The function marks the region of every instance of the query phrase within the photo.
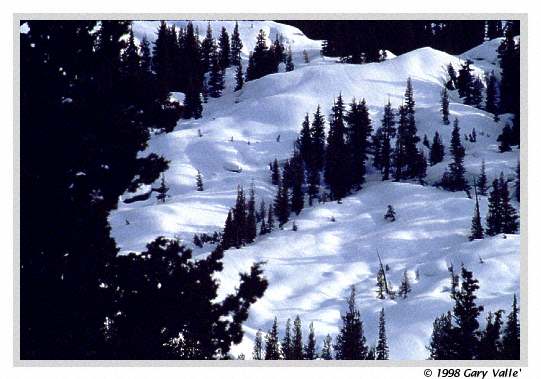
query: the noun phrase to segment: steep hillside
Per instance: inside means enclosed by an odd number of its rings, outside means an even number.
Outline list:
[[[253,245],[227,251],[220,280],[224,294],[238,281],[238,273],[247,269],[253,261],[266,260],[265,270],[270,286],[262,300],[256,303],[245,326],[245,340],[234,350],[251,356],[251,344],[258,327],[266,332],[275,315],[283,326],[286,319],[299,314],[305,326],[313,321],[320,344],[324,335],[337,333],[345,298],[352,283],[358,287],[358,300],[370,345],[376,338],[377,312],[385,306],[392,359],[423,359],[427,357],[426,347],[434,318],[451,307],[448,290],[448,265],[465,263],[481,281],[480,300],[488,310],[509,308],[513,294],[519,291],[519,235],[493,237],[471,243],[467,239],[475,203],[463,193],[452,193],[430,186],[408,183],[381,182],[381,176],[369,165],[366,187],[339,203],[331,202],[307,207],[294,219],[299,228],[298,232],[291,231],[291,221],[281,230],[257,239]],[[253,46],[258,29],[265,28],[272,39],[279,31],[297,52],[311,48],[312,61],[304,65],[300,52],[295,55],[296,70],[270,75],[247,83],[240,92],[232,92],[234,70],[228,69],[224,96],[208,100],[201,119],[181,121],[172,133],[152,136],[148,151],[157,152],[172,162],[165,175],[170,196],[165,204],[157,203],[154,196],[145,201],[128,204],[121,202],[118,210],[111,215],[112,233],[122,251],[139,251],[156,236],[178,237],[193,248],[196,255],[205,254],[212,247],[196,248],[191,242],[193,233],[221,231],[228,211],[234,204],[237,186],[254,184],[257,199],[271,204],[276,188],[270,183],[269,162],[288,158],[305,114],[312,114],[320,103],[324,114],[328,114],[334,98],[340,93],[348,103],[353,97],[367,100],[374,129],[379,126],[384,104],[389,99],[395,109],[401,104],[407,78],[412,77],[415,98],[418,134],[432,140],[435,130],[439,132],[448,151],[452,127],[442,124],[439,101],[448,63],[459,66],[460,58],[429,48],[422,48],[380,63],[353,65],[335,63],[333,59],[319,56],[320,42],[307,39],[298,29],[272,22],[239,22],[246,54]],[[450,116],[459,120],[462,135],[471,133],[474,127],[478,136],[476,144],[462,140],[466,150],[465,167],[470,178],[478,175],[484,158],[489,182],[501,172],[513,178],[520,152],[499,153],[496,139],[508,118],[504,114],[500,122],[494,122],[492,115],[462,103],[456,93],[451,93]],[[376,250],[390,267],[389,277],[396,286],[406,269],[413,284],[412,296],[405,300],[376,300],[375,289],[378,261]],[[451,159],[447,154],[444,161],[428,169],[427,181],[430,185],[440,178]],[[137,35],[153,35],[157,23],[143,22],[135,24]],[[393,204],[397,213],[397,222],[389,224],[382,219],[388,204]],[[198,170],[203,174],[205,191],[196,192],[195,177]],[[213,22],[215,34],[224,23],[231,32],[234,22]],[[487,209],[487,198],[481,198],[481,213],[484,219]],[[498,43],[488,42],[482,51],[491,53]],[[486,68],[475,61],[475,70],[479,75]],[[207,21],[196,23],[203,35]]]

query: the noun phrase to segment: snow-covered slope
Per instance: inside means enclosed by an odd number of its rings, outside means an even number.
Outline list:
[[[299,231],[291,231],[291,221],[281,230],[257,239],[253,245],[225,252],[224,270],[219,277],[223,293],[230,292],[238,281],[238,272],[247,270],[254,261],[266,260],[265,272],[270,284],[265,296],[255,304],[245,325],[245,340],[234,350],[251,356],[251,344],[258,327],[265,332],[276,315],[283,328],[286,319],[299,314],[306,328],[313,320],[320,344],[324,335],[337,333],[349,288],[354,283],[358,289],[358,300],[370,344],[376,339],[377,312],[385,306],[391,359],[423,359],[427,357],[426,347],[434,318],[451,307],[448,289],[448,265],[465,263],[481,281],[480,302],[489,310],[509,308],[513,294],[519,291],[519,236],[496,237],[474,242],[467,241],[474,203],[462,193],[451,193],[432,187],[409,183],[382,182],[370,165],[366,187],[340,204],[334,202],[306,207],[295,220]],[[438,107],[447,63],[459,64],[459,58],[430,48],[422,48],[383,62],[363,65],[337,64],[331,58],[319,57],[304,65],[300,54],[295,56],[295,71],[270,75],[247,83],[240,92],[232,92],[234,70],[227,71],[227,89],[222,97],[208,100],[200,120],[181,120],[173,133],[152,136],[148,151],[155,151],[171,161],[170,168],[165,174],[171,196],[165,204],[158,204],[154,196],[147,201],[121,205],[111,216],[112,233],[122,251],[140,251],[150,241],[160,235],[179,238],[192,247],[196,255],[208,252],[211,247],[197,248],[190,243],[194,233],[211,233],[222,228],[228,211],[234,204],[237,184],[248,188],[253,182],[258,200],[271,203],[276,188],[270,183],[269,161],[288,158],[305,114],[312,114],[319,103],[328,115],[334,97],[341,93],[346,100],[366,98],[374,127],[379,127],[384,103],[389,99],[395,108],[401,104],[407,77],[412,77],[416,106],[416,119],[420,137],[426,133],[431,141],[435,131],[440,132],[447,151],[452,128],[442,124]],[[462,141],[466,149],[465,167],[469,175],[478,175],[484,158],[490,182],[501,171],[512,178],[519,156],[518,151],[499,154],[496,140],[507,118],[495,123],[490,113],[465,105],[451,93],[451,116],[459,119],[462,134],[469,134],[475,127],[478,137],[476,143]],[[413,291],[407,300],[376,300],[375,281],[378,264],[376,250],[391,269],[388,277],[397,286],[405,269],[413,282]],[[250,22],[239,23],[244,46],[249,48],[259,28],[278,30],[287,38],[295,39],[296,46],[319,48],[319,42],[310,41],[295,28],[275,23],[254,21],[253,35]],[[450,159],[447,154],[444,162],[428,168],[427,182],[432,183],[440,178]],[[397,222],[389,224],[382,219],[388,204],[393,204],[397,213]],[[205,191],[197,193],[194,181],[198,169],[203,174]],[[157,25],[141,22],[137,28],[151,34]],[[481,198],[481,215],[486,216],[487,199]],[[217,31],[223,22],[215,22],[212,29]],[[206,22],[198,22],[199,29],[205,31]],[[242,168],[241,172],[231,172],[230,168]]]

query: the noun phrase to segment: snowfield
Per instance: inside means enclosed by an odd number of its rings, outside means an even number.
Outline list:
[[[440,93],[446,74],[446,65],[451,63],[456,67],[466,57],[474,58],[475,74],[498,66],[494,58],[498,42],[490,41],[458,57],[429,48],[422,48],[379,63],[353,65],[336,63],[334,58],[319,56],[321,41],[310,41],[299,29],[273,22],[243,21],[239,25],[245,55],[252,49],[258,29],[265,28],[272,41],[279,32],[294,51],[295,70],[271,75],[246,83],[241,91],[234,93],[234,67],[227,70],[225,95],[206,104],[200,120],[181,120],[172,133],[153,135],[146,153],[155,152],[170,160],[170,168],[165,174],[170,196],[164,204],[157,202],[154,193],[149,200],[127,204],[121,201],[134,195],[125,194],[110,218],[112,233],[122,253],[142,250],[148,242],[161,235],[179,238],[201,256],[212,249],[212,244],[197,249],[192,242],[193,233],[211,233],[222,230],[228,210],[234,205],[238,184],[247,189],[253,183],[258,207],[262,198],[268,206],[273,200],[276,189],[270,182],[269,161],[288,159],[306,113],[313,114],[320,103],[323,114],[328,115],[334,98],[341,93],[347,103],[353,98],[366,98],[374,129],[379,127],[384,105],[389,99],[395,110],[401,104],[408,76],[413,80],[418,136],[426,134],[431,142],[436,131],[440,132],[446,151],[445,161],[428,168],[425,187],[416,183],[381,181],[381,176],[368,164],[367,182],[362,190],[344,199],[342,203],[329,202],[306,208],[281,229],[259,238],[251,246],[226,251],[223,272],[219,274],[221,296],[233,291],[238,282],[238,272],[247,271],[253,262],[262,261],[270,285],[264,296],[251,308],[243,342],[232,349],[234,354],[243,353],[251,359],[252,342],[258,328],[268,331],[274,317],[278,317],[281,334],[287,319],[300,315],[306,337],[309,323],[313,321],[320,348],[326,333],[336,335],[341,324],[340,315],[351,285],[356,285],[360,309],[369,345],[376,342],[378,311],[385,308],[391,359],[426,359],[433,319],[451,308],[448,265],[452,264],[458,269],[463,262],[480,281],[479,303],[485,305],[485,311],[510,308],[514,292],[519,295],[520,235],[501,235],[474,242],[467,241],[475,203],[462,192],[453,193],[431,186],[442,174],[450,161],[448,153],[452,125],[443,125],[439,109]],[[458,118],[466,154],[465,167],[470,179],[479,174],[483,158],[489,183],[501,172],[513,179],[520,151],[499,154],[497,138],[508,117],[504,115],[495,123],[492,115],[462,103],[455,91],[450,93],[450,119]],[[375,294],[378,263],[377,251],[390,267],[388,277],[396,289],[406,269],[412,285],[409,299],[378,300]],[[138,22],[134,25],[137,37],[153,36],[158,22]],[[389,223],[383,219],[388,204],[392,204],[397,213],[397,222]],[[234,21],[211,22],[215,37],[223,24],[232,33]],[[205,191],[197,192],[195,178],[198,170],[202,173]],[[487,197],[480,197],[482,222],[487,213]],[[475,128],[478,142],[472,143],[463,139]],[[204,37],[207,21],[195,22]],[[303,63],[302,50],[309,50],[310,64]],[[293,219],[299,231],[292,231]]]

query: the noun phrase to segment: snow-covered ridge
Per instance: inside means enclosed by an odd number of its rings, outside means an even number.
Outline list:
[[[265,296],[255,304],[245,325],[246,338],[235,350],[249,357],[253,338],[258,328],[266,331],[276,315],[283,329],[285,320],[299,313],[305,327],[313,320],[319,342],[326,333],[336,334],[349,285],[355,284],[369,344],[376,338],[377,312],[385,306],[391,359],[425,359],[428,340],[434,318],[450,308],[447,265],[465,263],[480,281],[479,297],[486,310],[508,309],[514,293],[519,293],[519,236],[494,237],[472,243],[467,240],[474,203],[462,193],[451,193],[432,187],[409,183],[381,182],[381,177],[369,166],[366,188],[339,203],[331,202],[304,209],[295,220],[299,230],[294,233],[288,223],[284,229],[259,238],[252,246],[227,251],[220,279],[223,293],[231,292],[238,281],[238,272],[247,270],[253,261],[266,260],[265,272],[270,284]],[[295,55],[295,71],[270,75],[247,83],[241,91],[234,93],[234,69],[227,69],[225,94],[217,99],[209,99],[200,120],[181,120],[173,133],[152,136],[147,152],[157,152],[172,162],[165,175],[171,196],[164,205],[154,199],[128,204],[121,203],[110,219],[113,235],[122,250],[140,250],[156,236],[179,237],[190,246],[193,233],[211,233],[222,228],[228,211],[234,204],[237,185],[248,187],[253,182],[258,200],[272,201],[276,189],[270,182],[268,163],[275,158],[281,160],[289,157],[305,114],[312,114],[320,103],[324,115],[328,114],[334,98],[340,93],[348,103],[352,97],[366,99],[374,128],[379,126],[384,104],[390,99],[394,108],[401,104],[407,78],[412,77],[418,133],[431,139],[438,130],[448,153],[451,127],[442,124],[439,108],[440,94],[446,75],[446,65],[452,63],[456,67],[468,56],[484,58],[474,60],[474,70],[480,75],[498,43],[491,41],[481,45],[483,51],[472,50],[458,57],[429,48],[418,49],[381,63],[359,65],[339,64],[333,59],[314,54],[309,64],[303,64],[301,54]],[[478,175],[484,158],[489,182],[501,172],[512,178],[519,156],[518,151],[499,154],[496,140],[507,118],[494,122],[491,114],[464,104],[451,92],[450,116],[459,118],[462,136],[475,129],[479,138],[476,144],[462,140],[466,150],[465,167],[469,175]],[[243,21],[239,25],[246,53],[251,48],[259,28],[267,28],[272,39],[278,30],[292,42],[292,49],[319,48],[319,41],[311,41],[295,28],[273,22]],[[397,286],[405,269],[411,279],[413,290],[408,300],[377,300],[374,295],[377,266],[376,248],[390,268],[389,278]],[[430,184],[439,179],[450,160],[447,154],[443,162],[428,168],[427,180]],[[138,35],[154,35],[158,22],[137,22],[134,27]],[[393,204],[397,214],[397,222],[389,224],[382,219],[388,204]],[[231,33],[235,21],[216,21],[211,24],[216,36],[223,22]],[[195,177],[198,170],[202,173],[206,191],[196,192]],[[483,224],[488,201],[483,197],[480,202]],[[196,21],[200,34],[204,35],[207,21]],[[204,254],[210,247],[194,248],[195,255]],[[232,172],[226,167],[240,167],[241,173]]]

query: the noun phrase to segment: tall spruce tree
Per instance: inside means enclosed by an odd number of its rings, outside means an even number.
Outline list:
[[[222,27],[218,42],[219,51],[218,54],[218,59],[219,65],[222,71],[230,66],[230,60],[231,48],[229,36],[225,27]]]
[[[368,352],[368,348],[366,345],[366,339],[364,335],[363,323],[356,305],[356,291],[354,286],[352,286],[350,295],[347,301],[348,308],[345,314],[341,316],[342,320],[342,325],[339,333],[336,339],[336,343],[334,347],[336,354],[336,359],[341,360],[362,360],[366,358]]]
[[[347,125],[347,143],[350,156],[351,171],[350,176],[351,184],[355,189],[359,190],[364,182],[364,177],[366,172],[365,163],[367,159],[368,139],[372,132],[371,122],[365,100],[364,99],[357,103],[354,98],[351,103],[345,118]]]
[[[246,226],[245,239],[246,243],[252,243],[255,239],[257,235],[257,224],[255,206],[255,194],[253,182],[250,189],[249,196],[247,207]]]
[[[473,105],[473,100],[472,96],[473,86],[474,79],[472,73],[473,69],[469,66],[474,62],[468,59],[461,66],[457,80],[457,86],[458,92],[460,97],[463,98],[464,104]]]
[[[515,294],[513,300],[511,311],[508,316],[504,331],[502,337],[502,359],[509,359],[516,360],[520,359],[520,325],[519,308],[517,304],[517,299]]]
[[[238,186],[237,191],[237,196],[235,206],[233,210],[234,239],[234,245],[237,249],[241,247],[246,241],[247,224],[246,220],[247,218],[246,206],[246,202],[243,188],[240,186]]]
[[[447,88],[443,88],[441,92],[441,106],[442,120],[444,125],[448,125],[450,124],[449,117],[449,98]]]
[[[383,309],[382,307],[379,318],[378,336],[378,340],[375,351],[375,359],[380,360],[389,360],[389,348],[387,342],[384,307]]]
[[[391,172],[391,159],[392,155],[391,140],[396,134],[394,113],[391,107],[390,101],[384,106],[384,114],[381,122],[381,126],[377,131],[373,138],[374,152],[374,164],[376,168],[380,169],[383,174],[382,176],[382,180],[388,180]]]
[[[440,136],[438,132],[436,131],[430,148],[429,157],[430,165],[432,166],[443,161],[444,156],[445,152],[444,149],[445,149]]]
[[[481,170],[480,174],[477,180],[477,185],[478,191],[480,195],[485,196],[487,195],[487,180],[485,164],[485,160],[483,159],[482,161]]]
[[[491,360],[500,359],[502,347],[500,337],[503,322],[502,317],[503,310],[499,310],[493,313],[491,312],[488,313],[486,326],[481,335],[479,345],[479,349],[477,358],[481,360]]]
[[[503,215],[502,214],[501,197],[498,179],[494,179],[492,183],[492,189],[489,195],[488,202],[488,212],[486,218],[486,234],[490,236],[496,235],[502,232]]]
[[[241,61],[239,61],[236,67],[236,71],[235,76],[236,83],[234,89],[235,92],[238,91],[243,88],[244,82],[244,77],[242,65]]]
[[[235,22],[235,26],[231,37],[231,54],[230,52],[231,60],[231,64],[234,65],[240,65],[241,61],[241,52],[243,45],[239,32],[238,22]]]
[[[451,312],[448,312],[438,317],[437,317],[433,324],[433,329],[429,345],[426,347],[429,352],[429,359],[436,360],[448,360],[457,359],[457,348],[455,340],[455,331],[453,327]]]
[[[403,276],[399,290],[399,294],[402,298],[406,299],[408,295],[411,291],[411,285],[407,274],[407,270],[404,270],[404,272]]]
[[[256,333],[254,341],[254,346],[253,350],[252,357],[255,360],[262,360],[263,358],[263,342],[262,333],[259,329]]]
[[[313,322],[311,322],[309,326],[309,332],[307,344],[304,347],[304,359],[309,360],[314,360],[317,358],[316,343],[316,339]]]
[[[283,359],[287,360],[291,360],[294,359],[292,353],[293,349],[292,345],[291,326],[291,319],[288,318],[286,322],[285,330],[284,332],[284,336],[281,343],[281,351]]]
[[[493,70],[488,76],[487,80],[487,84],[485,106],[485,110],[490,113],[494,114],[494,120],[497,121],[499,112],[498,89],[498,82],[495,76]]]
[[[465,151],[460,139],[460,129],[458,126],[458,120],[455,118],[452,134],[450,151],[453,157],[453,161],[449,165],[449,171],[445,172],[442,178],[441,185],[446,189],[453,192],[458,191],[469,190],[469,185],[465,178],[465,171],[463,163]]]
[[[274,211],[276,215],[278,222],[280,228],[286,223],[288,222],[290,213],[288,188],[286,182],[283,180],[280,184],[275,198],[274,205]]]
[[[484,231],[482,225],[480,213],[479,202],[477,191],[477,185],[474,181],[475,201],[475,205],[474,214],[472,219],[471,230],[469,238],[470,242],[476,239],[484,239]]]
[[[220,66],[219,58],[217,54],[212,54],[210,62],[210,71],[208,84],[210,97],[217,98],[221,96],[225,86],[224,81],[224,74],[222,69]]]
[[[290,209],[298,215],[304,207],[304,193],[302,187],[304,183],[305,176],[304,173],[305,173],[303,160],[299,151],[295,150],[294,154],[290,161],[290,165],[292,174],[292,184],[291,205]]]
[[[292,55],[291,47],[288,47],[287,53],[286,56],[285,68],[286,72],[289,72],[294,70],[293,56]]]
[[[208,72],[211,68],[211,61],[213,56],[216,55],[216,47],[217,49],[216,43],[213,37],[211,24],[210,25],[210,20],[207,25],[206,35],[201,44],[201,56],[202,68],[203,72]]]
[[[324,177],[326,182],[330,189],[331,197],[334,199],[339,200],[346,196],[349,191],[350,185],[350,170],[349,159],[346,147],[346,131],[344,121],[344,112],[345,114],[344,102],[340,94],[334,103],[330,117],[330,127],[327,139],[327,147],[325,153],[325,166]]]
[[[320,357],[324,360],[331,360],[333,359],[333,355],[332,338],[328,333],[327,335],[324,339],[323,346],[322,348]]]
[[[519,226],[518,217],[517,212],[511,203],[511,198],[510,193],[508,187],[508,182],[504,177],[502,172],[499,179],[499,187],[500,201],[502,217],[502,227],[501,232],[508,234],[513,234],[517,233]]]
[[[291,353],[293,360],[304,360],[303,347],[302,326],[301,321],[299,315],[297,315],[294,321],[293,326],[292,349]]]
[[[265,360],[277,360],[281,359],[279,338],[278,333],[278,329],[277,318],[275,317],[271,328],[268,332],[265,339]]]

